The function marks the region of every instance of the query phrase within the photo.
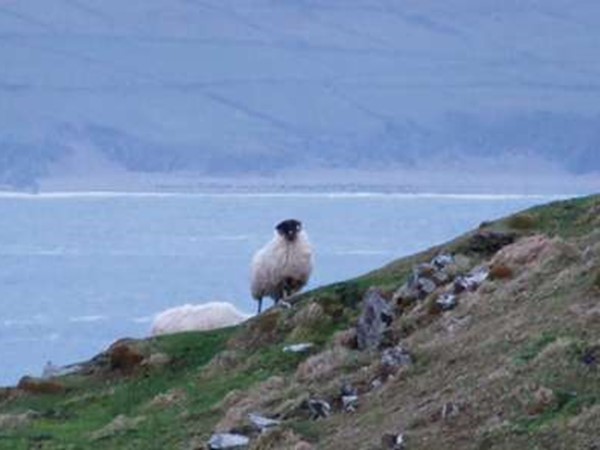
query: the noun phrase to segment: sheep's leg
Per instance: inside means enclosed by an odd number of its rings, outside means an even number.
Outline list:
[[[257,300],[258,306],[258,310],[257,314],[260,314],[261,313],[262,305],[262,298],[261,298]]]

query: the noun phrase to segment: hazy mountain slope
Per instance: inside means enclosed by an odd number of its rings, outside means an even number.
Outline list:
[[[562,0],[513,2],[454,0],[448,2],[365,0],[351,2],[306,1],[298,2],[188,0],[175,2],[156,0],[131,2],[74,0],[48,2],[7,0],[0,5],[0,125],[0,155],[8,155],[15,146],[24,149],[25,157],[0,165],[0,179],[13,185],[13,171],[30,180],[44,174],[49,161],[62,157],[74,146],[89,145],[129,170],[152,171],[194,170],[214,173],[275,170],[319,165],[332,167],[443,166],[459,157],[467,162],[472,155],[504,163],[521,154],[520,165],[543,160],[578,173],[599,170],[600,112],[596,99],[600,66],[596,53],[600,35],[596,25],[600,15],[598,3],[588,0],[572,5]]]
[[[600,416],[600,196],[553,203],[487,224],[453,241],[397,261],[361,277],[311,291],[295,298],[292,309],[271,309],[236,328],[200,333],[184,333],[141,341],[122,340],[69,375],[41,380],[23,378],[18,387],[0,390],[0,449],[32,448],[51,449],[77,448],[122,449],[204,448],[214,430],[241,433],[251,437],[251,449],[391,449],[382,438],[387,434],[403,434],[407,449],[576,449],[597,447]],[[471,292],[460,293],[457,307],[443,312],[435,305],[442,291],[459,278],[450,278],[426,298],[410,302],[391,294],[409,278],[415,266],[443,253],[452,253],[459,268],[453,277],[480,267],[489,267],[491,276]],[[376,286],[395,310],[379,348],[358,350],[354,334],[365,291]],[[283,421],[272,431],[260,435],[249,423],[248,413],[259,413]],[[401,346],[412,358],[395,369],[383,363],[385,351]],[[310,419],[309,399],[329,401],[332,413],[326,418]],[[340,396],[343,386],[350,384],[359,394],[355,411],[344,411]],[[313,342],[310,353],[284,353],[285,344]]]

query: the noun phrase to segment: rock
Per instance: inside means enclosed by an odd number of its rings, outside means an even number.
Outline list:
[[[284,352],[299,353],[303,353],[308,351],[315,345],[312,343],[298,343],[300,344],[295,344],[284,346],[283,349]]]
[[[327,401],[320,399],[308,399],[308,407],[311,414],[311,419],[316,420],[320,418],[326,418],[330,415],[331,411],[331,406]]]
[[[275,427],[281,424],[281,420],[272,419],[265,417],[255,413],[249,413],[248,418],[251,423],[257,430],[262,432],[269,428]]]
[[[342,403],[343,408],[345,412],[354,412],[358,406],[358,403],[359,399],[358,395],[345,395],[341,397]]]
[[[60,382],[55,380],[48,380],[26,376],[21,378],[18,383],[17,388],[25,392],[32,394],[57,394],[64,393],[66,390],[65,386]]]
[[[248,446],[250,441],[248,437],[240,434],[228,433],[220,433],[212,435],[208,443],[209,449],[213,450],[228,449],[233,449],[244,448]]]
[[[454,259],[452,255],[446,254],[441,254],[436,256],[436,257],[432,259],[431,263],[439,272],[439,270],[443,270],[447,267],[454,263]]]
[[[454,281],[453,290],[455,294],[459,294],[465,291],[472,292],[478,289],[478,288],[487,278],[489,274],[488,270],[485,268],[479,268],[468,274],[464,276],[459,277]]]
[[[392,369],[396,369],[405,366],[410,366],[413,362],[413,358],[409,352],[404,347],[400,346],[390,348],[386,349],[382,352],[381,359],[381,363],[385,368]]]
[[[458,304],[457,297],[454,293],[448,292],[443,294],[436,300],[435,304],[443,311],[447,311],[455,308]]]
[[[367,291],[363,300],[363,309],[356,328],[357,336],[357,345],[360,350],[371,349],[379,347],[385,331],[393,321],[394,315],[391,307],[376,289],[372,288]]]
[[[383,381],[379,378],[375,378],[375,379],[371,381],[370,386],[371,384],[371,389],[375,390],[379,388],[383,385]]]
[[[123,415],[119,415],[104,427],[94,432],[90,436],[90,440],[95,441],[105,439],[114,436],[114,435],[130,431],[137,429],[140,423],[144,421],[145,417],[142,416],[133,418],[129,418]]]
[[[403,434],[386,433],[381,440],[382,448],[388,450],[405,450],[405,442]]]

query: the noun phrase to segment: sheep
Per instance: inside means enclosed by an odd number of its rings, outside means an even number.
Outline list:
[[[246,320],[250,316],[238,310],[233,304],[225,302],[210,302],[196,305],[188,304],[168,309],[156,315],[153,322],[151,332],[153,336],[176,333],[186,331],[194,331],[209,330],[236,325]]]
[[[262,248],[256,252],[252,260],[251,269],[251,295],[258,303],[258,315],[261,311],[263,297],[271,297],[277,303],[302,289],[307,283],[313,268],[313,254],[311,245],[300,221],[291,219],[280,222],[275,228],[275,237]]]

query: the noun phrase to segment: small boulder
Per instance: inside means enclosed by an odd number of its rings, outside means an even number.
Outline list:
[[[387,369],[398,369],[401,367],[409,366],[413,364],[413,359],[412,355],[408,351],[408,350],[401,346],[394,347],[385,349],[382,353],[380,362],[383,367]]]
[[[256,413],[249,413],[248,418],[250,422],[258,431],[263,432],[270,428],[276,427],[281,424],[280,420],[273,419],[265,417]]]
[[[283,347],[283,351],[289,353],[303,353],[308,352],[311,348],[315,347],[313,343],[310,343],[306,342],[308,343],[301,343],[288,345]]]
[[[244,435],[232,433],[220,433],[216,434],[213,434],[209,440],[208,445],[210,450],[233,449],[240,449],[245,448],[249,445],[250,439]]]
[[[26,411],[28,412],[17,414],[0,414],[0,430],[12,430],[25,427],[29,425],[35,418],[39,417],[39,413],[32,411]]]
[[[436,307],[443,311],[448,311],[454,309],[458,303],[456,293],[448,292],[443,294],[437,299],[435,303]]]
[[[392,309],[388,303],[376,289],[372,288],[367,291],[363,300],[363,309],[356,328],[358,349],[362,350],[369,349],[375,349],[381,344],[386,330],[390,325],[394,318],[394,314]]]
[[[391,433],[387,433],[382,436],[381,440],[382,448],[386,450],[405,450],[405,442],[404,435],[400,433],[401,434]]]
[[[311,419],[316,420],[320,418],[328,418],[331,412],[331,408],[330,404],[326,401],[321,399],[309,399],[307,403],[308,403],[308,408],[311,414]]]

